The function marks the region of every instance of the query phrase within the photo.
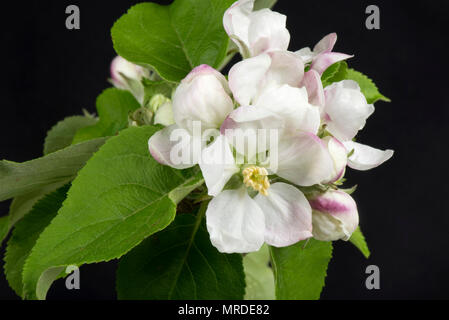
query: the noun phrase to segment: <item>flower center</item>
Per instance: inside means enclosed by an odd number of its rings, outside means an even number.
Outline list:
[[[254,166],[249,166],[242,171],[243,177],[243,183],[248,187],[250,187],[255,190],[266,196],[268,195],[268,191],[270,184],[268,178],[268,173],[266,169],[262,167]]]

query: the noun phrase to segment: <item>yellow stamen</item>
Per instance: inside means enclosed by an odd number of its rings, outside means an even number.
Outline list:
[[[268,173],[266,169],[262,167],[255,166],[251,166],[246,168],[242,171],[243,177],[243,183],[248,187],[250,187],[255,190],[266,196],[268,195],[268,191],[270,184],[268,178]]]

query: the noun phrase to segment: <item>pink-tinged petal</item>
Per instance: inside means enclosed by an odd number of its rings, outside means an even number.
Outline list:
[[[329,179],[324,180],[322,183],[332,183],[341,179],[344,175],[348,160],[347,155],[348,153],[346,147],[339,141],[335,137],[328,136],[324,138],[323,137],[323,141],[327,147],[332,159],[334,164],[332,173]]]
[[[359,218],[356,204],[352,197],[348,194],[339,190],[333,190],[331,189],[323,194],[318,195],[309,199],[310,204],[312,208],[313,231],[313,235],[315,239],[323,241],[333,241],[341,239],[347,241],[356,229],[359,223]]]
[[[308,238],[312,237],[312,211],[308,202],[303,193],[293,186],[283,183],[274,183],[268,190],[268,196],[259,194],[254,198],[265,215],[265,242],[270,245],[277,247],[283,247],[291,245]]]
[[[290,40],[290,35],[286,27],[286,16],[276,12],[274,12],[269,9],[262,9],[252,13],[250,16],[250,22],[248,32],[248,38],[250,51],[252,56],[256,56],[262,53],[278,50],[283,51],[287,50]]]
[[[271,57],[267,54],[263,54],[252,58],[244,60],[234,65],[229,72],[229,86],[235,98],[240,105],[250,105],[257,95],[262,81],[264,78],[271,64]]]
[[[207,64],[203,64],[194,68],[181,82],[181,83],[185,84],[189,84],[193,82],[197,77],[202,75],[207,76],[213,75],[221,84],[226,92],[230,95],[231,92],[229,88],[228,83],[225,76],[221,73]]]
[[[269,68],[266,73],[262,83],[261,82],[260,90],[263,91],[272,86],[277,86],[286,84],[295,87],[299,87],[303,79],[304,75],[304,64],[302,60],[298,56],[291,52],[285,51],[277,51],[269,53],[271,59],[271,63]]]
[[[229,96],[225,78],[217,71],[210,67],[205,65],[201,65],[193,70],[180,84],[176,90],[173,97],[173,111],[175,123],[193,133],[193,122],[198,120],[201,124],[201,129],[204,130],[212,128],[219,128],[228,115],[234,108],[232,100]]]
[[[367,103],[365,96],[362,93],[356,82],[349,80],[345,80],[340,82],[334,83],[325,88],[325,97],[326,101],[324,111],[326,115],[325,119],[327,124],[327,130],[340,141],[348,141],[353,139],[359,130],[361,130],[365,125],[367,119],[374,111],[374,106]]]
[[[308,95],[309,103],[314,105],[320,107],[320,112],[323,108],[325,103],[324,89],[322,84],[321,77],[315,70],[312,69],[305,73],[303,80],[302,85],[306,87]]]
[[[315,135],[310,133],[299,132],[294,135],[287,137],[279,142],[277,156],[278,168],[276,174],[281,177],[300,186],[309,186],[320,183],[324,180],[329,178],[333,171],[333,161],[324,143]],[[269,157],[274,157],[274,153]],[[276,161],[272,159],[270,161]]]
[[[207,226],[212,244],[222,253],[246,253],[256,251],[260,249],[264,242],[265,222],[264,214],[261,209],[257,204],[247,193],[246,188],[241,188],[237,190],[226,190],[222,192],[210,202],[206,212],[206,218]]]
[[[208,194],[212,196],[218,195],[232,176],[240,170],[235,163],[233,155],[226,137],[219,135],[214,142],[203,150],[201,160],[199,164],[208,190]]]
[[[327,68],[336,63],[340,61],[346,60],[353,57],[353,55],[349,55],[341,53],[331,52],[325,52],[316,56],[312,63],[311,68],[312,69],[316,70],[321,76]]]
[[[381,150],[373,148],[369,146],[358,143],[352,141],[348,141],[343,143],[344,144],[348,153],[354,150],[352,155],[348,158],[348,166],[354,169],[364,171],[372,169],[380,165],[388,160],[393,156],[394,152],[393,150]]]
[[[250,23],[250,16],[253,10],[254,0],[243,0],[235,2],[229,9],[226,10],[223,18],[223,22],[224,28],[229,37],[230,37],[239,48],[240,52],[244,55],[249,54],[249,45],[248,34]]]
[[[334,47],[337,40],[337,34],[335,33],[331,33],[322,38],[315,46],[312,51],[317,54],[324,52],[328,52],[332,51]]]
[[[157,132],[149,139],[148,144],[150,153],[155,160],[164,165],[167,165],[177,169],[183,169],[191,167],[198,163],[197,153],[202,151],[201,141],[196,140],[191,136],[188,131],[176,125],[171,125]]]
[[[120,74],[119,70],[120,66],[123,62],[125,59],[120,56],[116,56],[111,63],[110,68],[110,74],[113,85],[117,88],[124,89],[126,88],[126,84],[123,80],[122,76]]]

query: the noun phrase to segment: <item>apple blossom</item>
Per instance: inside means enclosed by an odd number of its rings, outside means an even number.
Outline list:
[[[172,104],[173,118],[175,123],[163,129],[152,136],[149,141],[149,149],[153,157],[160,163],[171,166],[178,169],[182,169],[194,166],[198,163],[201,150],[204,146],[203,134],[210,129],[218,129],[227,116],[234,108],[227,82],[223,75],[211,67],[206,65],[201,65],[192,70],[177,88],[173,96]],[[188,161],[179,161],[173,157],[177,151],[188,155]],[[179,138],[183,141],[181,145],[179,145]],[[178,140],[173,139],[175,134]]]
[[[278,90],[270,90],[265,101],[273,110],[263,106],[241,106],[232,112],[222,126],[221,130],[222,134],[212,143],[203,150],[200,165],[209,195],[213,196],[206,212],[207,227],[213,244],[220,252],[246,252],[257,251],[265,243],[279,247],[288,246],[311,236],[311,210],[304,195],[297,187],[287,183],[270,181],[270,176],[282,178],[291,183],[302,186],[311,186],[329,178],[334,170],[333,162],[326,146],[315,134],[301,130],[302,121],[292,121],[293,112],[273,111],[277,108],[288,108],[301,110],[310,107],[307,103],[307,95],[301,99],[292,99],[290,95]],[[288,122],[292,131],[278,130],[280,134],[278,143],[264,143],[267,149],[262,153],[268,157],[261,162],[258,157],[260,149],[236,146],[233,153],[230,140],[256,129],[270,130],[274,126],[278,128],[286,127]],[[292,96],[296,98],[305,90],[284,85],[277,89],[289,91],[294,89],[297,94]],[[237,177],[237,185],[230,189],[225,188],[232,177]],[[241,158],[246,159],[244,163],[237,162],[239,152],[247,152]],[[273,167],[271,162],[275,156],[277,164]],[[250,153],[246,151],[254,149],[258,151]]]
[[[294,53],[287,50],[290,37],[285,27],[285,17],[268,9],[253,11],[254,0],[240,0],[225,12],[223,21],[226,31],[239,48],[245,59],[230,68],[228,80],[219,72],[207,65],[196,67],[183,79],[173,95],[173,100],[162,103],[154,110],[169,121],[160,123],[169,125],[149,138],[149,151],[158,162],[179,169],[199,165],[211,200],[206,211],[207,228],[213,245],[221,252],[231,253],[236,252],[243,253],[257,251],[265,243],[278,247],[288,246],[312,236],[322,241],[348,240],[358,224],[357,207],[352,197],[342,191],[333,189],[336,183],[343,178],[347,166],[361,170],[368,170],[389,159],[393,152],[374,149],[352,141],[374,110],[374,106],[368,103],[358,84],[351,80],[343,80],[324,88],[320,77],[328,66],[351,56],[332,52],[336,39],[336,34],[327,35],[311,50],[307,48]],[[179,153],[188,155],[188,161],[177,161]],[[211,139],[203,137],[208,130],[215,131]],[[308,193],[308,200],[301,190],[307,187]],[[158,124],[159,118],[157,113],[154,120]]]
[[[290,40],[290,35],[286,27],[286,16],[268,9],[264,9],[253,11],[254,3],[255,0],[241,0],[234,3],[224,14],[223,22],[225,31],[238,47],[243,57],[247,58],[258,55],[262,53],[279,50],[283,51],[287,50]]]
[[[336,82],[325,88],[324,121],[327,125],[326,129],[335,137],[341,141],[348,141],[353,139],[356,135],[365,125],[367,119],[374,111],[374,105],[368,104],[365,97],[361,91],[357,82],[350,80],[343,80],[345,81]]]
[[[351,141],[365,125],[367,119],[374,111],[374,105],[368,104],[365,97],[361,91],[359,86],[355,81],[349,80],[344,80],[330,85],[324,89],[324,94],[325,98],[322,105],[321,110],[322,121],[326,126],[326,130],[342,143],[346,148],[347,154],[352,153],[347,163],[351,168],[359,170],[368,170],[378,166],[389,159],[393,156],[393,150],[387,150],[383,151],[362,144]]]
[[[342,191],[329,189],[329,190],[321,194],[313,196],[309,200],[312,209],[313,231],[313,237],[318,240],[325,241],[335,241],[341,239],[347,241],[358,226],[359,218],[356,203],[350,195]]]
[[[236,163],[226,136],[221,135],[209,146],[203,150],[202,159],[200,166],[210,195],[214,196],[209,205],[206,212],[207,227],[213,244],[219,251],[228,253],[237,252],[242,253],[256,251],[260,249],[264,242],[277,247],[288,246],[312,236],[312,224],[311,208],[304,195],[296,186],[282,182],[270,182],[270,174],[277,175],[289,181],[305,185],[311,185],[320,182],[324,176],[328,176],[332,168],[332,161],[324,145],[313,135],[306,133],[298,133],[294,136],[290,136],[279,143],[279,164],[277,170],[272,172],[257,161],[253,161],[240,165]],[[237,177],[238,183],[236,188],[229,189],[224,188],[233,176]]]

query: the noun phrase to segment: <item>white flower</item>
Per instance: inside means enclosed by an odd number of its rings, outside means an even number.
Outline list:
[[[264,242],[277,247],[287,246],[312,236],[312,225],[311,208],[303,193],[295,187],[287,183],[277,182],[270,184],[269,177],[269,169],[260,164],[235,164],[233,155],[226,137],[221,135],[211,145],[204,149],[200,166],[210,194],[214,196],[209,205],[206,212],[207,226],[213,244],[219,251],[228,253],[237,252],[242,253],[256,251],[260,249]],[[332,161],[324,145],[313,135],[305,133],[299,133],[295,136],[291,136],[279,143],[279,162],[277,171],[271,172],[287,180],[305,185],[311,185],[320,182],[332,169]],[[236,173],[241,186],[231,190],[223,190],[224,186]],[[255,193],[254,197],[250,196]]]
[[[135,97],[138,102],[142,104],[144,97],[144,89],[141,80],[149,77],[149,71],[142,67],[134,64],[126,60],[120,56],[116,56],[113,60],[110,67],[111,79],[112,84],[117,88],[130,91]]]
[[[365,97],[361,91],[359,86],[355,81],[349,80],[345,80],[340,82],[334,83],[324,89],[325,101],[321,109],[323,121],[326,125],[326,130],[345,145],[348,154],[352,153],[349,159],[348,164],[351,168],[359,170],[368,170],[378,166],[392,157],[394,152],[391,150],[382,151],[362,144],[351,141],[365,125],[367,119],[374,111],[374,105],[368,104]]]
[[[325,95],[324,120],[327,125],[327,130],[335,137],[341,141],[348,141],[353,139],[356,135],[365,125],[367,119],[374,111],[374,107],[372,104],[368,104],[365,97],[361,91],[357,82],[350,80],[346,80],[334,83],[324,89]]]
[[[327,68],[333,64],[340,61],[353,57],[353,56],[341,53],[332,52],[334,46],[337,40],[337,36],[335,33],[331,33],[318,42],[313,49],[313,51],[307,47],[297,51],[296,54],[301,57],[306,64],[311,63],[311,69],[317,71],[321,76]]]
[[[224,120],[234,107],[232,100],[229,95],[229,91],[226,79],[223,75],[214,69],[206,65],[201,65],[192,70],[188,76],[183,80],[174,93],[172,103],[174,124],[163,129],[152,136],[149,141],[149,149],[151,154],[158,162],[178,169],[182,169],[194,166],[198,163],[201,151],[207,141],[203,141],[203,134],[209,129],[219,129]],[[187,155],[187,161],[179,161],[172,156],[179,151],[180,154]],[[177,135],[177,140],[173,139],[173,135]],[[201,132],[195,132],[197,128]],[[196,128],[195,123],[200,125]],[[179,140],[183,140],[181,145]]]
[[[279,50],[283,51],[287,50],[290,40],[290,35],[286,27],[286,16],[268,9],[264,9],[253,11],[254,3],[255,0],[241,0],[236,2],[225,12],[223,20],[224,28],[231,39],[235,42],[244,58],[248,58],[252,56],[256,56],[262,53]]]
[[[350,195],[342,191],[330,189],[326,192],[313,197],[309,201],[313,211],[312,217],[313,219],[313,237],[318,240],[325,241],[335,241],[341,239],[347,241],[356,229],[359,223],[359,218],[356,203]]]
[[[292,113],[281,109],[298,109],[300,114],[307,113],[307,96],[300,98],[302,89],[289,87],[285,85],[278,89],[283,90],[295,90],[299,95],[286,94],[274,89],[269,91],[274,95],[260,100],[276,102],[265,106],[243,106],[232,112],[221,128],[222,134],[213,143],[203,150],[200,166],[210,195],[214,196],[206,212],[207,225],[213,245],[221,252],[246,252],[257,251],[265,243],[279,247],[288,246],[311,236],[311,209],[303,193],[297,188],[289,184],[281,182],[270,183],[268,175],[275,175],[297,185],[310,186],[329,178],[334,168],[332,159],[325,145],[315,134],[300,130],[302,121],[292,121]],[[290,130],[281,130],[278,143],[264,143],[267,148],[262,154],[268,156],[261,161],[259,152],[245,153],[241,158],[239,153],[256,149],[246,145],[243,149],[235,148],[235,158],[228,139],[235,138],[234,133],[243,130],[270,129],[273,124],[280,128],[286,128]],[[222,190],[234,175],[241,186],[231,190]],[[245,159],[244,163],[236,163],[236,159]],[[276,162],[275,168],[271,165],[274,158]],[[292,102],[291,107],[287,102]],[[276,108],[280,111],[275,113]]]

